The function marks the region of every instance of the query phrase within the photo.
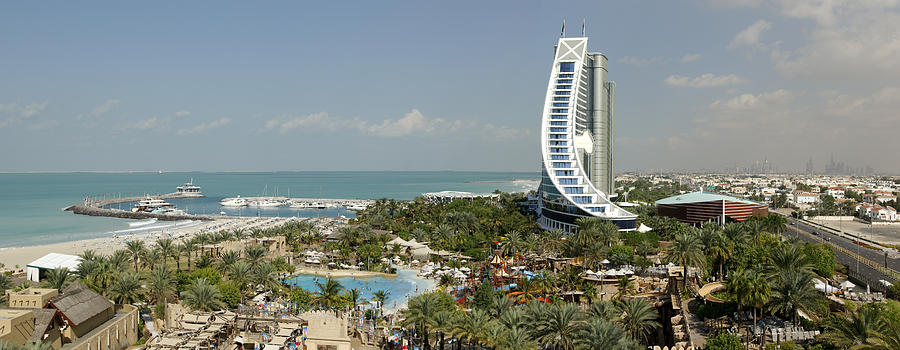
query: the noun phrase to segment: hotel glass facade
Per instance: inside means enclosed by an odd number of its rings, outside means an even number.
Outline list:
[[[546,229],[560,229],[566,232],[576,232],[575,220],[581,217],[596,217],[613,222],[623,230],[634,230],[636,216],[615,205],[609,198],[614,188],[613,152],[614,102],[615,83],[607,81],[607,59],[603,54],[587,52],[587,37],[573,38],[560,38],[556,51],[542,115],[541,127],[542,179],[539,189],[538,213],[541,226]]]

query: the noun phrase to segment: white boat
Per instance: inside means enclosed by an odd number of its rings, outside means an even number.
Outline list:
[[[290,205],[290,208],[295,209],[305,209],[309,208],[309,205],[307,203],[303,202],[295,202]]]
[[[165,202],[164,200],[147,197],[147,198],[139,201],[132,210],[132,212],[151,212],[157,209],[162,208],[175,208],[172,204]]]
[[[158,221],[156,218],[150,218],[150,219],[138,221],[138,222],[129,223],[130,228],[131,227],[136,227],[145,226],[151,224],[152,224]]]
[[[279,201],[268,199],[264,199],[262,200],[258,200],[250,201],[247,205],[251,207],[266,208],[272,208],[281,206],[283,203]]]
[[[247,206],[249,202],[245,199],[239,196],[235,198],[226,198],[220,201],[220,205],[222,206],[229,207],[240,207]]]
[[[201,187],[197,186],[193,184],[193,180],[191,177],[191,180],[183,185],[176,187],[176,193],[182,196],[187,197],[201,197],[203,196],[201,192]]]
[[[352,204],[346,206],[346,209],[356,211],[361,211],[366,209],[367,207],[366,205],[362,204]]]
[[[152,214],[167,215],[184,215],[186,214],[183,210],[174,208],[175,207],[161,207],[151,211]]]

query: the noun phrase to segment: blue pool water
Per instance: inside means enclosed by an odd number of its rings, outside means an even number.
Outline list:
[[[372,300],[373,294],[379,290],[384,290],[390,292],[384,306],[388,310],[394,310],[406,302],[407,296],[412,297],[425,291],[426,288],[431,288],[432,283],[422,278],[416,277],[417,271],[409,269],[400,269],[395,278],[375,277],[367,277],[363,278],[355,277],[340,277],[334,278],[346,289],[356,288],[360,290],[363,299],[368,300]],[[311,275],[299,275],[285,281],[289,284],[313,292],[319,291],[314,281],[318,280],[320,283],[324,283],[326,277]]]

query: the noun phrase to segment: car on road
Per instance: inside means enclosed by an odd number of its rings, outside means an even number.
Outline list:
[[[831,241],[831,238],[829,237],[825,237],[826,242],[827,241]]]
[[[818,231],[812,231],[811,234],[813,235],[817,235],[819,234]]]

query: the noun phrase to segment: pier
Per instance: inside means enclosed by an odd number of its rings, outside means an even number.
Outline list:
[[[75,214],[84,215],[110,217],[130,219],[145,219],[154,218],[165,221],[172,221],[195,220],[210,221],[228,217],[221,215],[197,215],[189,214],[179,215],[157,214],[142,212],[134,212],[126,210],[102,208],[105,206],[122,203],[135,202],[148,198],[161,199],[184,198],[198,198],[204,196],[192,195],[185,195],[177,193],[152,196],[138,196],[111,198],[98,200],[86,201],[81,204],[77,204],[66,207],[61,210],[66,211],[71,211]]]

